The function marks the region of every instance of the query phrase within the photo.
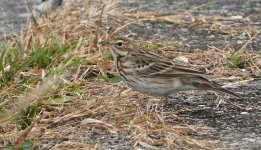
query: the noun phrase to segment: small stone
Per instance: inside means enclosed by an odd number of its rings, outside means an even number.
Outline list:
[[[249,113],[247,112],[241,112],[241,115],[245,115]]]

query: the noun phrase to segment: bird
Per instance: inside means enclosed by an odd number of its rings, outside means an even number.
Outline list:
[[[209,90],[213,91],[222,92],[236,97],[241,98],[241,95],[235,93],[225,88],[222,88],[219,84],[212,82],[205,78],[206,74],[202,72],[198,71],[187,66],[175,63],[170,59],[153,52],[147,51],[137,44],[131,40],[126,38],[116,38],[111,40],[107,40],[104,38],[99,39],[99,44],[108,48],[113,57],[114,61],[116,70],[119,75],[124,82],[131,88],[136,91],[152,96],[159,97],[163,98],[163,103],[166,103],[168,100],[168,96],[176,93],[180,91],[195,90]]]

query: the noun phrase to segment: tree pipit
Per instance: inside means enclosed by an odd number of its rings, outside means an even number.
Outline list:
[[[167,58],[151,52],[144,50],[133,42],[127,39],[119,39],[108,41],[104,39],[100,39],[99,43],[103,45],[108,47],[114,59],[116,69],[122,80],[126,82],[128,86],[135,90],[149,95],[163,98],[163,102],[164,104],[167,100],[168,95],[170,95],[180,91],[193,90],[210,90],[214,91],[223,92],[237,97],[241,97],[241,96],[227,89],[223,88],[219,85],[204,78],[204,73],[198,71],[182,65],[176,64],[171,60]]]

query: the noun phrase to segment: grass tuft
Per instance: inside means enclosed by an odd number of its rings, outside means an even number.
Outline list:
[[[63,44],[49,27],[47,31],[46,29],[45,38],[46,43],[42,44],[38,41],[33,39],[28,50],[20,44],[7,43],[2,47],[0,55],[0,65],[1,75],[0,86],[3,91],[0,96],[4,99],[0,103],[1,112],[8,115],[1,115],[0,122],[6,121],[10,119],[18,120],[20,129],[25,129],[34,119],[37,112],[37,108],[38,102],[48,100],[43,104],[51,104],[53,98],[53,102],[61,104],[76,99],[69,96],[63,96],[64,93],[54,92],[57,90],[63,90],[58,88],[59,87],[70,89],[68,87],[60,86],[62,80],[59,79],[64,73],[79,66],[83,62],[81,57],[76,49],[77,41],[67,42]],[[20,104],[28,93],[32,93],[29,96],[37,97],[38,100],[33,100],[21,105],[24,107],[13,105],[17,103]],[[67,93],[76,89],[74,85],[73,90],[68,90]],[[55,90],[51,86],[57,86]],[[18,114],[19,117],[11,114]],[[56,85],[51,85],[50,83],[58,84]]]
[[[260,58],[260,56],[254,55],[252,55],[248,53],[244,50],[237,50],[239,51],[235,51],[230,57],[229,59],[228,57],[228,62],[227,66],[230,68],[238,68],[242,69],[247,67],[246,66],[250,63],[257,61],[258,58]]]

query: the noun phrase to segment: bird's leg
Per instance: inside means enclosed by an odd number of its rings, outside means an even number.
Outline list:
[[[158,102],[159,104],[158,100],[154,99],[153,100],[149,100],[147,106],[147,111],[150,113],[157,110],[158,106]],[[155,102],[155,100],[156,100],[156,101]]]
[[[167,97],[160,98],[159,102],[158,102],[154,104],[150,102],[150,104],[149,102],[147,106],[149,106],[146,108],[151,108],[151,111],[158,110],[158,108],[160,108],[164,106],[164,103],[165,105],[168,101],[168,97],[166,96]]]

